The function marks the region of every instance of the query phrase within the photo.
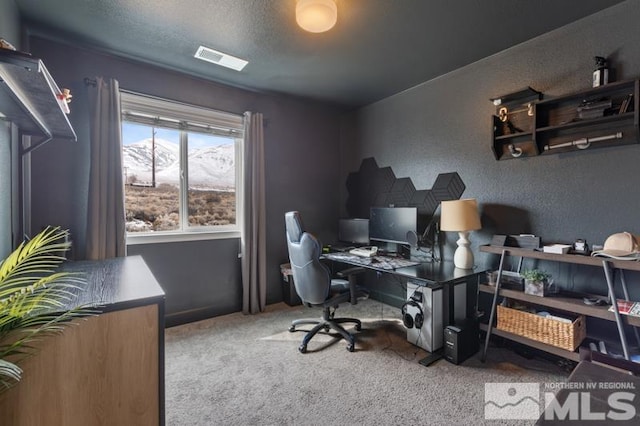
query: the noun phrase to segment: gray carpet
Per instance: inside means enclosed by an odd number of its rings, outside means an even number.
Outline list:
[[[399,310],[370,299],[353,306],[340,306],[335,316],[353,316],[363,320],[363,330],[356,334],[356,352],[347,352],[345,341],[329,336],[316,336],[310,343],[306,355],[297,350],[304,332],[287,332],[291,319],[319,316],[320,310],[302,307],[290,307],[282,303],[269,306],[266,312],[256,315],[233,314],[172,328],[166,330],[166,425],[402,425],[501,424],[495,421],[484,420],[484,385],[488,382],[565,382],[568,373],[549,361],[536,359],[528,360],[507,349],[490,347],[487,363],[480,363],[478,354],[458,366],[441,359],[427,368],[417,362],[428,353],[408,343]],[[530,424],[534,422],[507,420],[503,424]]]

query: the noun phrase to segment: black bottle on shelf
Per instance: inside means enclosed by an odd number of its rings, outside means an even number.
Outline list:
[[[593,73],[593,87],[601,86],[607,84],[609,80],[609,69],[607,65],[607,60],[603,57],[597,56],[594,58],[596,62],[596,67]]]

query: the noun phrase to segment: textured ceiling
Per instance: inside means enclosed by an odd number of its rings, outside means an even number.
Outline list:
[[[614,0],[338,0],[338,23],[331,31],[320,34],[306,33],[295,25],[295,0],[1,0],[15,2],[28,29],[55,35],[58,39],[151,63],[223,83],[255,90],[288,94],[353,107],[365,105],[399,92],[621,2]],[[246,59],[250,62],[241,73],[192,58],[200,44]]]

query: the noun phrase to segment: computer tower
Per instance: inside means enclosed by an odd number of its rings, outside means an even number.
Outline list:
[[[479,329],[478,320],[470,320],[447,326],[444,330],[444,355],[445,359],[454,364],[460,364],[473,355],[479,350]]]
[[[403,322],[407,330],[407,341],[430,352],[433,352],[443,347],[443,292],[442,288],[434,289],[424,286],[418,285],[412,282],[407,282],[407,299],[402,308]]]
[[[453,287],[453,323],[459,323],[464,322],[467,316],[467,285],[466,281],[458,281],[454,282]]]

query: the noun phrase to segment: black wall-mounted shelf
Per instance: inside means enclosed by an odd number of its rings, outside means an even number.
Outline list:
[[[0,113],[10,121],[16,124],[23,134],[40,137],[40,141],[25,151],[31,151],[41,144],[53,138],[72,140],[77,140],[76,134],[56,96],[62,93],[41,60],[24,53],[6,49],[0,49]]]
[[[492,149],[497,160],[529,157],[636,143],[640,142],[638,127],[639,101],[639,80],[617,82],[559,97],[533,102],[533,114],[529,116],[529,121],[518,127],[527,127],[524,132],[514,132],[507,128],[498,116],[493,115],[493,138]]]

